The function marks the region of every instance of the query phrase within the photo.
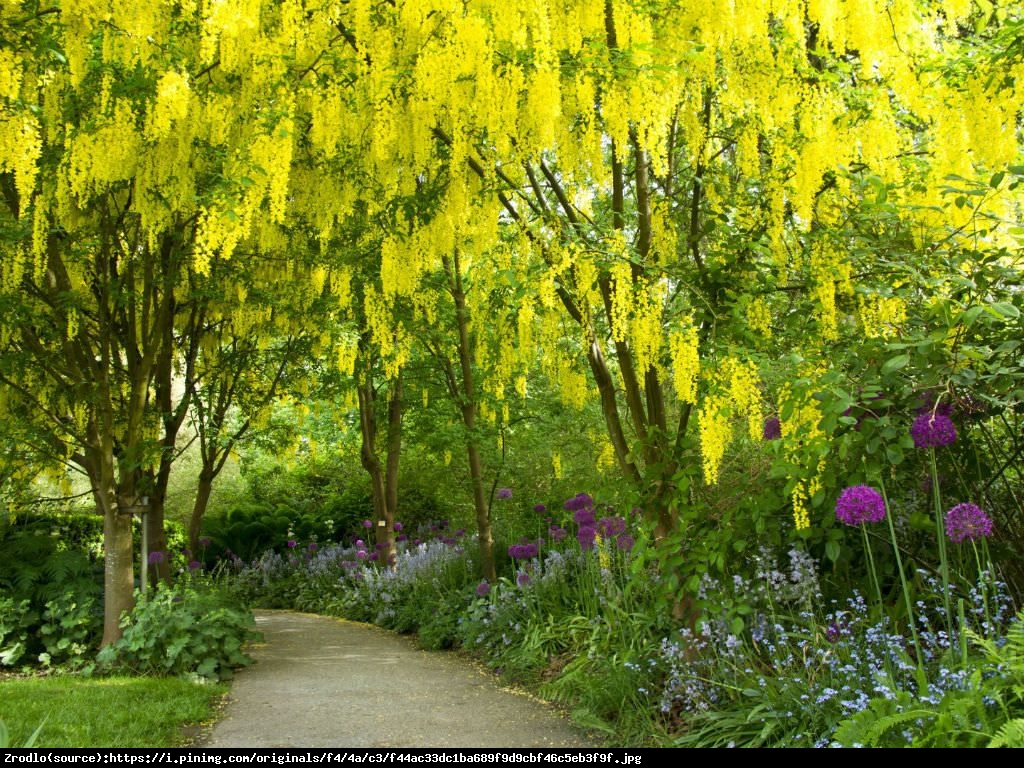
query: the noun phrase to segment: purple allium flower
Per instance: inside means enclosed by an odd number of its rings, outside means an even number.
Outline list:
[[[508,499],[512,497],[512,490],[506,487],[502,487],[497,492],[497,499]]]
[[[508,548],[508,553],[511,558],[518,560],[528,560],[537,557],[539,550],[538,545],[535,543],[524,541],[518,544],[512,545]]]
[[[165,562],[165,553],[162,551],[151,551],[148,555],[147,560],[148,564],[152,565],[156,565]]]
[[[841,628],[836,622],[832,622],[826,629],[825,635],[829,642],[834,644],[840,639],[841,633]]]
[[[360,560],[365,560],[368,556],[366,550],[361,549],[356,552],[356,558]]]
[[[616,539],[616,543],[619,550],[626,552],[631,551],[635,544],[634,538],[628,533],[621,533]]]
[[[395,532],[400,532],[403,528],[403,524],[400,522],[396,522],[393,524],[393,528]]]
[[[592,526],[596,525],[596,518],[592,509],[588,508],[580,508],[575,511],[573,515],[574,522],[578,525],[583,526]]]
[[[549,526],[549,532],[553,541],[560,542],[564,539],[567,534],[567,530],[556,524]]]
[[[544,514],[547,510],[546,504],[541,503],[537,503],[539,504],[534,505],[533,509],[536,513],[540,514]]]
[[[582,525],[578,530],[577,535],[577,539],[582,550],[589,551],[594,548],[597,529],[591,525]]]
[[[836,503],[836,515],[838,520],[845,524],[853,526],[863,523],[879,522],[885,518],[885,503],[881,494],[872,487],[863,485],[844,488]]]
[[[202,567],[200,562],[195,560],[189,561],[188,567],[190,571],[194,571],[199,569]]]
[[[937,412],[925,412],[916,417],[910,429],[910,433],[916,447],[921,448],[948,446],[957,440],[957,431],[951,419],[947,415]]]
[[[203,537],[198,539],[198,543],[200,547],[207,548],[211,543],[211,539],[207,537]]]
[[[396,538],[396,542],[404,542],[408,540],[408,536],[404,533],[399,535]]]
[[[624,518],[615,516],[617,517],[604,517],[599,521],[598,526],[602,536],[606,538],[613,538],[626,532],[626,522]]]
[[[316,542],[311,542],[308,546],[309,553],[310,552],[315,552],[318,548],[318,546]]]
[[[480,582],[476,588],[476,593],[478,597],[485,597],[490,594],[491,588],[490,584],[485,580]]]
[[[371,529],[373,526],[372,520],[367,519],[363,521],[362,526],[365,529]]]
[[[588,494],[584,493],[580,493],[575,496],[567,500],[563,505],[564,509],[571,511],[575,511],[583,509],[592,509],[594,505],[593,498]]]
[[[773,416],[765,420],[763,427],[763,440],[767,441],[780,439],[782,435],[781,432],[781,423],[779,418]]]
[[[518,586],[523,587],[527,586],[531,580],[529,574],[524,571],[517,572],[517,582]]]
[[[297,544],[296,540],[290,538],[287,542],[287,547],[290,549],[296,548]]]
[[[378,561],[380,558],[380,553],[375,551],[369,555],[369,560],[372,562]]]
[[[951,508],[947,513],[945,523],[945,530],[950,540],[955,543],[960,543],[967,539],[974,540],[990,536],[992,532],[992,521],[983,509],[972,503],[961,503]]]

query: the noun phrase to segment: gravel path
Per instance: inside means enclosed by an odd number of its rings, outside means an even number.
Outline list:
[[[412,639],[369,625],[291,611],[256,611],[256,627],[265,641],[248,649],[255,663],[237,672],[219,721],[196,743],[197,747],[288,748],[292,747],[413,748],[477,747],[482,748],[598,747],[598,743],[550,706],[529,696],[501,687],[494,675],[455,654],[419,650]]]

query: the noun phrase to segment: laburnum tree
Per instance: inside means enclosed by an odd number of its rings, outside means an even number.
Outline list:
[[[282,228],[292,138],[286,61],[292,58],[298,30],[275,5],[260,25],[258,7],[163,3],[151,6],[122,3],[5,3],[0,10],[0,178],[4,195],[0,272],[0,411],[30,448],[37,464],[75,465],[88,476],[97,509],[104,519],[105,593],[104,645],[120,636],[119,617],[133,605],[133,513],[147,508],[158,522],[168,461],[184,418],[183,398],[211,395],[204,411],[216,439],[225,439],[217,411],[224,389],[259,376],[272,383],[279,374],[272,357],[229,351],[240,337],[246,350],[277,344],[310,324],[323,334],[312,312],[288,311],[317,297],[317,272],[300,263],[305,251],[290,249],[288,233]],[[213,270],[213,252],[223,263],[236,254],[245,266],[241,274]],[[246,291],[258,295],[274,290],[276,298],[249,308],[243,301]],[[204,281],[236,281],[204,291]],[[234,402],[252,406],[252,394]]]
[[[429,319],[438,280],[459,259],[461,274],[502,274],[524,290],[501,309],[520,333],[510,338],[482,290],[474,294],[504,356],[500,365],[480,366],[511,398],[524,369],[540,367],[561,385],[567,400],[600,399],[610,446],[624,478],[635,486],[657,542],[677,561],[718,530],[722,549],[698,554],[710,559],[744,543],[722,515],[709,520],[697,501],[702,486],[715,483],[738,422],[757,440],[767,412],[781,413],[782,452],[792,469],[783,481],[795,530],[807,530],[821,494],[827,452],[816,391],[830,371],[830,351],[843,334],[880,339],[897,334],[909,310],[890,265],[909,256],[924,258],[965,243],[994,249],[1018,247],[1005,228],[1020,212],[1020,190],[999,183],[974,206],[959,206],[948,194],[950,177],[982,179],[1020,160],[1018,64],[999,76],[964,77],[970,44],[1020,14],[1012,4],[951,2],[740,2],[723,5],[599,0],[591,2],[355,2],[306,13],[308,39],[329,43],[299,87],[296,103],[309,127],[305,151],[325,164],[343,155],[344,172],[319,181],[325,218],[345,209],[355,195],[374,211],[421,185],[438,185],[440,197],[430,209],[387,231],[380,252],[380,290],[366,296],[365,312],[382,355],[401,362],[411,353],[386,320],[403,299],[414,302]],[[766,383],[784,354],[792,381]],[[764,519],[750,522],[750,532],[764,530]],[[978,220],[992,222],[979,239]]]

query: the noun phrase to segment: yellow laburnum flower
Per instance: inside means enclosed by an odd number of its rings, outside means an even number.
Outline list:
[[[669,337],[669,351],[673,368],[673,383],[680,401],[695,405],[697,401],[697,382],[700,371],[700,364],[698,334],[696,327],[692,325],[692,321],[687,318],[682,328],[671,331]]]
[[[149,115],[145,134],[147,139],[153,140],[165,137],[178,125],[184,123],[188,115],[191,92],[187,73],[168,71],[161,76],[156,86],[156,101]]]
[[[712,485],[717,482],[723,458],[732,433],[728,415],[727,400],[723,395],[715,393],[705,398],[698,411],[699,436],[701,449],[703,476],[706,484]]]

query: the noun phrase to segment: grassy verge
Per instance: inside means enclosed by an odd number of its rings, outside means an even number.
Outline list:
[[[228,689],[226,684],[201,684],[174,678],[142,678],[138,677],[90,678],[54,676],[50,677],[11,678],[0,681],[0,720],[6,724],[10,747],[23,746],[42,723],[41,729],[32,746],[82,748],[110,747],[125,748],[187,747],[199,733],[202,726],[212,721],[219,702]]]

